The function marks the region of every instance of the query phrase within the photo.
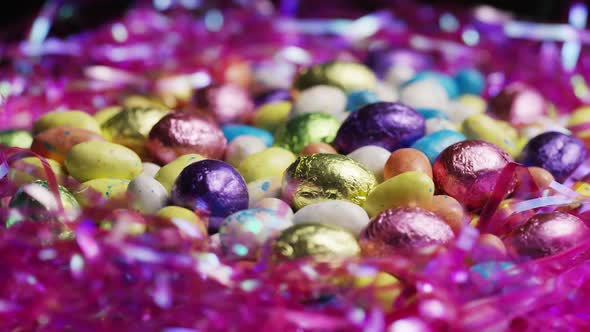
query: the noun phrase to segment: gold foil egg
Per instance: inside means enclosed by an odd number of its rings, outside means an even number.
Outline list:
[[[296,209],[324,200],[347,200],[360,206],[365,201],[370,191],[377,185],[377,181],[373,173],[364,166],[350,158],[343,155],[324,153],[320,153],[312,155],[301,157],[289,166],[285,172],[283,179],[283,198]]]
[[[296,79],[294,85],[295,89],[302,90],[317,85],[329,85],[337,87],[347,91],[366,89],[371,90],[376,87],[377,80],[373,72],[365,66],[359,63],[334,61],[313,66],[300,73]]]
[[[152,108],[154,107],[142,108],[135,107],[133,108],[125,108],[120,112],[116,114],[102,124],[102,131],[104,136],[109,140],[113,142],[127,147],[133,150],[141,156],[145,155],[145,142],[148,135],[153,126],[170,111],[162,108]]]
[[[356,239],[352,234],[338,227],[316,223],[300,223],[285,229],[273,244],[273,250],[274,256],[278,259],[293,259],[310,256],[321,259],[330,258],[340,258],[357,257],[360,253],[360,248]]]

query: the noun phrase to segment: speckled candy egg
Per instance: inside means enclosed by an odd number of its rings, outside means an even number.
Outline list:
[[[199,154],[207,158],[218,159],[222,159],[226,146],[226,140],[222,132],[216,123],[206,115],[198,113],[180,112],[171,112],[160,120],[150,131],[147,143],[147,149],[153,158],[160,163],[165,164],[170,162],[182,155],[192,153]]]
[[[345,111],[347,100],[346,94],[340,89],[336,87],[325,85],[318,85],[304,90],[300,92],[294,102],[293,113],[298,114],[321,112],[331,114],[336,114]]]
[[[264,141],[259,138],[255,136],[246,135],[242,135],[235,138],[228,144],[225,157],[225,161],[226,161],[235,167],[238,167],[243,160],[247,157],[251,155],[259,152],[265,150],[267,146]]]
[[[380,146],[390,151],[410,145],[425,134],[425,123],[424,119],[418,112],[407,106],[398,103],[382,102],[367,105],[352,113],[344,122],[340,128],[334,141],[335,147],[341,152],[347,154],[363,146],[370,145],[375,145]]]
[[[50,158],[62,164],[67,154],[73,146],[80,143],[93,140],[104,141],[104,138],[100,135],[92,131],[80,128],[70,127],[54,127],[41,132],[35,136],[30,150],[44,157]]]
[[[450,227],[442,219],[432,212],[419,208],[397,208],[383,211],[373,218],[361,234],[360,239],[360,244],[364,255],[371,256],[385,256],[393,253],[402,254],[406,254],[411,253],[420,248],[432,245],[446,244],[453,239],[454,235]]]
[[[209,216],[209,229],[213,231],[217,230],[221,221],[230,214],[248,208],[248,191],[245,182],[237,171],[231,166],[225,162],[214,160],[203,160],[191,164],[184,168],[176,180],[171,193],[171,199],[177,205],[185,207],[195,211],[200,215]]]
[[[528,166],[536,166],[541,167],[548,171],[554,176],[557,181],[563,181],[583,162],[587,154],[586,148],[581,140],[573,136],[557,132],[548,132],[537,136],[530,140],[522,151],[521,158],[522,162]]]
[[[289,150],[295,153],[299,153],[307,144],[321,142],[330,144],[334,139],[340,127],[340,121],[330,114],[324,113],[304,113],[291,118],[283,127],[279,128],[276,134],[276,138],[275,145]]]
[[[279,235],[281,231],[289,227],[293,224],[291,219],[282,217],[274,211],[267,209],[256,208],[239,211],[233,214],[224,219],[219,228],[219,232],[221,247],[224,253],[231,257],[242,259],[256,259],[262,247],[267,240]]]
[[[134,178],[129,184],[126,191],[131,194],[132,204],[133,207],[140,212],[145,213],[153,214],[166,205],[168,198],[168,193],[164,186],[152,177],[145,174],[141,174]]]
[[[437,158],[433,166],[433,176],[435,184],[438,189],[465,204],[468,209],[478,209],[482,207],[490,196],[502,170],[512,159],[507,153],[495,145],[481,140],[468,140],[449,145]]]
[[[223,124],[233,122],[246,122],[252,119],[254,111],[254,104],[249,95],[244,89],[237,85],[231,84],[224,84],[220,85],[214,85],[198,90],[195,95],[195,103],[200,110],[213,114],[218,123]]]
[[[515,126],[523,126],[535,122],[538,118],[543,116],[547,111],[547,105],[542,95],[534,89],[520,82],[516,82],[507,86],[497,95],[489,100],[488,112],[500,119],[508,122]]]
[[[377,184],[377,180],[372,172],[359,163],[345,156],[336,154],[324,154],[320,153],[299,158],[286,169],[283,180],[282,194],[285,201],[291,204],[295,209],[299,209],[307,205],[321,201],[333,199],[347,200],[356,204],[362,204],[370,192]]]
[[[551,212],[538,214],[530,218],[525,224],[518,228],[507,238],[506,242],[510,248],[516,251],[519,255],[537,258],[555,254],[573,247],[589,238],[590,234],[590,228],[581,220],[577,217],[567,213],[559,212]]]

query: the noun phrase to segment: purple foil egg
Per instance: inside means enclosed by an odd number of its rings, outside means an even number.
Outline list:
[[[373,256],[385,256],[397,253],[406,254],[412,253],[417,249],[433,245],[445,244],[454,238],[454,234],[450,227],[446,222],[434,213],[421,208],[396,208],[383,211],[373,218],[360,235],[360,244],[364,255]]]
[[[377,145],[391,151],[401,148],[408,147],[417,140],[425,135],[425,120],[420,114],[411,108],[400,103],[382,102],[367,105],[352,113],[344,122],[340,128],[334,141],[334,145],[342,154],[347,154],[361,147],[369,145]]]
[[[533,123],[543,116],[547,113],[547,106],[544,97],[536,90],[522,83],[517,82],[511,84],[506,87],[497,95],[489,100],[488,112],[500,119],[508,122],[514,126],[519,127]]]
[[[493,190],[502,170],[512,159],[504,150],[493,144],[480,140],[466,140],[447,147],[437,158],[433,166],[433,179],[438,190],[462,202],[468,209],[476,210],[484,206]]]
[[[246,184],[240,174],[230,165],[224,162],[216,160],[202,160],[185,167],[176,180],[171,192],[171,198],[173,203],[195,211],[198,215],[208,217],[209,219],[209,231],[216,232],[224,218],[234,213],[248,208],[249,197]]]
[[[535,258],[543,257],[555,254],[573,247],[579,244],[590,237],[590,228],[579,218],[570,214],[562,212],[551,212],[538,214],[530,218],[525,224],[518,228],[505,240],[508,246],[518,254],[524,256]]]
[[[558,132],[546,132],[531,139],[524,148],[521,155],[521,160],[525,165],[542,167],[551,173],[557,181],[563,181],[574,172],[577,167],[586,159],[587,152],[583,142],[577,137]]]

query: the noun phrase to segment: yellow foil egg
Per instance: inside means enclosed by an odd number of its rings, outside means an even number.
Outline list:
[[[157,108],[125,108],[103,123],[101,127],[103,135],[109,140],[113,142],[127,147],[133,150],[141,156],[145,155],[145,142],[150,131],[157,122],[169,112],[167,109]]]
[[[277,259],[293,259],[310,256],[320,259],[343,258],[357,257],[360,253],[360,248],[356,239],[351,233],[335,226],[326,225],[315,223],[300,223],[285,229],[273,244],[273,253]]]
[[[346,200],[359,205],[365,201],[370,191],[377,185],[377,181],[373,173],[361,164],[346,156],[335,154],[320,153],[299,158],[286,169],[283,179],[283,197],[296,209],[324,200]]]
[[[293,86],[300,91],[313,86],[320,85],[329,85],[337,87],[349,92],[350,91],[366,89],[373,90],[377,84],[377,80],[374,74],[370,69],[359,63],[334,61],[313,66],[302,72],[298,75]]]

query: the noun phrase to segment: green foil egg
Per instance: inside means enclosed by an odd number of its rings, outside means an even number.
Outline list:
[[[359,63],[335,61],[313,66],[301,72],[294,82],[294,87],[300,91],[316,85],[331,85],[342,89],[348,92],[356,90],[361,90],[366,89],[371,90],[375,88],[377,83],[376,75],[367,67]]]
[[[33,140],[33,138],[30,132],[23,130],[5,130],[0,132],[0,144],[5,146],[12,147],[26,148],[26,149],[30,148]]]
[[[273,253],[275,258],[280,260],[285,259],[294,259],[311,256],[318,259],[348,258],[360,255],[360,248],[354,235],[343,229],[335,226],[327,225],[316,223],[302,223],[290,227],[284,230],[273,244]]]
[[[335,154],[318,153],[313,155],[298,158],[295,162],[288,167],[283,178],[282,191],[283,197],[296,209],[325,200],[346,200],[362,206],[370,191],[377,185],[377,181],[373,173],[361,164],[346,156]]]
[[[9,202],[9,207],[13,208],[24,209],[30,220],[43,220],[51,217],[52,212],[57,211],[57,203],[49,188],[47,181],[41,180],[37,180],[20,187]],[[58,185],[59,194],[63,205],[67,220],[73,220],[80,214],[80,206],[72,193],[68,191],[65,187]],[[6,228],[15,224],[20,220],[13,218],[6,219]]]
[[[104,122],[101,127],[102,132],[105,137],[112,142],[125,146],[133,150],[141,156],[145,155],[145,142],[150,131],[157,122],[169,112],[169,110],[158,108],[142,108],[135,107],[131,108],[125,108]]]
[[[289,150],[298,154],[307,144],[321,142],[330,144],[335,138],[341,124],[339,120],[332,116],[326,113],[303,113],[291,119],[282,127],[277,132],[275,140],[275,145]]]

